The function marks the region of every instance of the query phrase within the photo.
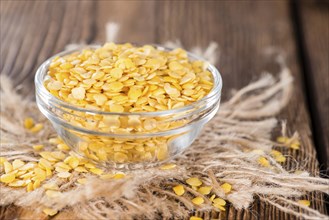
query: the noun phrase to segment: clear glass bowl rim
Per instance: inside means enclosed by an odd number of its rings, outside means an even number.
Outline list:
[[[200,60],[208,63],[207,69],[211,72],[214,79],[214,85],[212,89],[206,96],[199,100],[188,105],[179,108],[168,110],[164,110],[152,112],[110,112],[81,108],[77,106],[72,105],[66,102],[61,100],[54,96],[45,88],[44,83],[44,78],[47,73],[49,65],[53,59],[57,56],[61,56],[80,51],[87,48],[96,49],[101,45],[84,45],[82,46],[71,50],[67,50],[54,55],[42,63],[38,69],[36,73],[35,78],[36,93],[40,93],[40,95],[45,96],[47,100],[66,108],[76,111],[83,112],[88,114],[101,115],[131,116],[135,115],[138,116],[143,116],[145,117],[150,116],[155,117],[182,113],[191,110],[195,109],[196,106],[201,105],[208,100],[213,98],[217,95],[220,96],[222,88],[222,78],[220,73],[214,65],[210,64],[207,60],[192,53],[187,52],[189,60],[191,58],[194,60]],[[158,45],[152,45],[160,50],[164,50],[169,51],[175,49]]]

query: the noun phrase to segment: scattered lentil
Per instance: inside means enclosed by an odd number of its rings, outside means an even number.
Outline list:
[[[277,138],[277,142],[285,145],[290,147],[291,148],[296,150],[300,148],[300,144],[301,145],[299,140],[293,137],[289,138],[290,137],[280,136],[278,137]]]
[[[310,206],[310,204],[311,204],[309,200],[299,200],[298,203],[305,206]]]
[[[204,195],[208,195],[211,191],[212,187],[210,186],[202,186],[204,187],[200,187],[198,190],[198,192]]]
[[[201,186],[202,184],[201,180],[200,180],[197,178],[193,177],[188,179],[187,178],[186,183],[192,186]]]
[[[95,174],[100,175],[103,173],[103,170],[102,170],[98,168],[91,168],[90,171],[91,172]]]
[[[180,196],[184,194],[185,193],[185,189],[184,189],[183,185],[178,185],[174,187],[173,186],[173,191],[174,191],[176,195]]]
[[[225,211],[225,207],[224,207],[218,203],[214,203],[213,206],[223,211]]]
[[[260,156],[262,157],[257,158],[259,159],[257,160],[260,165],[264,167],[269,167],[270,165],[269,161],[264,157]]]
[[[1,175],[1,182],[6,183],[10,183],[14,181],[15,179],[15,173],[11,172],[12,173],[9,173]]]
[[[25,165],[25,164],[22,160],[16,159],[15,159],[12,164],[13,170],[15,170]]]
[[[33,133],[37,133],[43,129],[43,124],[41,123],[37,123],[39,124],[36,124],[29,130]]]
[[[226,201],[220,198],[215,198],[213,201],[214,204],[219,204],[217,205],[225,206],[226,205]]]
[[[290,149],[291,148],[296,150],[300,148],[300,142],[296,140],[297,141],[293,141],[290,145]]]
[[[59,212],[58,211],[50,208],[44,208],[43,211],[46,215],[50,216],[54,216],[55,215]]]
[[[286,161],[286,157],[283,155],[282,154],[282,153],[276,150],[272,150],[270,154],[272,155],[277,162],[282,162],[282,163]]]
[[[176,164],[166,164],[164,165],[163,165],[159,168],[162,170],[170,170],[176,167]]]
[[[45,147],[42,145],[34,145],[32,146],[34,150],[39,151],[43,149]]]
[[[123,173],[117,173],[113,175],[112,178],[115,179],[121,179],[125,177],[126,175]]]
[[[211,201],[213,201],[215,199],[216,195],[214,194],[208,199]]]
[[[29,117],[27,118],[25,118],[24,121],[24,126],[26,129],[30,129],[34,126],[34,122],[33,118]]]
[[[284,144],[288,142],[289,140],[289,138],[284,136],[280,136],[278,137],[277,138],[277,142],[280,143]]]
[[[193,204],[198,205],[200,205],[204,203],[204,199],[201,197],[196,197],[191,200]]]
[[[221,185],[221,187],[224,191],[225,193],[229,193],[231,191],[232,187],[229,183],[225,183]]]

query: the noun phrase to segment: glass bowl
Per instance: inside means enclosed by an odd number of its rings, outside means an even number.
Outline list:
[[[128,112],[118,113],[101,111],[77,107],[61,100],[50,93],[44,86],[44,81],[48,79],[47,71],[52,59],[56,56],[61,56],[80,51],[86,47],[62,52],[47,60],[38,68],[35,78],[36,94],[36,98],[37,104],[40,110],[50,121],[58,134],[68,146],[77,153],[99,164],[108,168],[123,169],[137,169],[155,166],[166,162],[182,152],[193,143],[200,133],[203,127],[217,112],[219,108],[222,85],[222,80],[219,71],[212,65],[208,64],[207,69],[212,73],[213,79],[213,88],[205,97],[189,105],[175,109],[151,112]],[[205,60],[188,52],[188,56],[190,60]],[[164,50],[170,50],[172,49],[156,46],[157,49]],[[87,46],[87,48],[91,48],[95,49],[100,46]]]

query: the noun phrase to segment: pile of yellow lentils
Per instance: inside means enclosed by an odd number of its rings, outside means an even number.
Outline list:
[[[58,98],[72,105],[85,109],[119,113],[126,112],[134,113],[139,112],[151,112],[169,110],[180,108],[202,99],[213,89],[213,76],[207,69],[207,64],[201,60],[190,61],[186,52],[182,49],[176,49],[169,51],[160,50],[150,45],[136,47],[130,44],[120,44],[108,43],[97,49],[87,49],[60,57],[54,58],[50,63],[48,72],[49,78],[43,83],[49,92]],[[96,161],[113,161],[117,163],[139,162],[163,160],[168,158],[169,142],[176,136],[170,136],[138,139],[102,137],[71,131],[82,140],[75,147],[87,157]],[[142,133],[146,134],[173,129],[184,125],[190,121],[183,119],[172,121],[171,119],[175,115],[154,117],[134,115],[98,115],[64,109],[73,114],[64,114],[64,119],[73,125],[90,130],[115,134],[131,134]]]
[[[127,44],[118,45],[113,43],[108,43],[97,49],[88,49],[61,57],[54,58],[50,64],[48,73],[51,78],[45,82],[46,88],[55,96],[71,104],[85,108],[113,112],[150,112],[173,109],[185,106],[203,98],[213,88],[213,83],[212,74],[206,68],[206,64],[202,61],[189,61],[186,51],[179,49],[168,51],[159,50],[149,45],[138,47]]]

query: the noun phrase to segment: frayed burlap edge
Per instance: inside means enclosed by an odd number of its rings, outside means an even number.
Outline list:
[[[212,193],[228,201],[237,209],[248,208],[253,201],[255,196],[285,212],[307,219],[324,219],[328,217],[315,210],[297,203],[297,199],[306,193],[316,191],[328,194],[329,180],[318,177],[313,177],[306,171],[296,173],[288,172],[268,154],[275,144],[270,138],[272,130],[276,127],[278,122],[275,117],[291,98],[293,80],[289,69],[281,62],[281,71],[279,79],[275,79],[272,75],[265,73],[261,79],[241,89],[229,100],[221,105],[220,110],[213,120],[207,125],[199,139],[183,154],[177,157],[173,162],[178,165],[176,169],[168,171],[151,168],[147,170],[141,170],[131,171],[125,179],[117,180],[101,180],[90,174],[74,173],[69,182],[53,177],[46,181],[59,183],[62,195],[51,200],[45,196],[43,187],[29,193],[22,189],[14,189],[1,185],[1,200],[0,205],[14,204],[22,207],[32,207],[37,212],[41,212],[41,207],[48,206],[58,210],[72,208],[77,217],[84,219],[106,219],[113,217],[120,219],[131,219],[138,216],[151,219],[157,217],[160,213],[163,218],[175,217],[180,218],[186,217],[193,211],[220,211],[213,207],[209,198],[200,194],[184,183],[186,178],[198,176],[205,184],[213,187]],[[9,80],[2,76],[1,81],[1,155],[11,160],[19,158],[25,161],[37,161],[40,156],[31,149],[32,144],[44,144],[47,151],[54,148],[48,144],[48,138],[56,136],[53,129],[37,109],[36,104],[17,95]],[[44,123],[45,127],[39,134],[31,134],[22,127],[23,118],[33,116],[36,120]],[[184,196],[178,196],[170,189],[177,183],[184,184],[187,192]],[[195,52],[213,55],[217,45],[213,44],[206,50],[195,49]],[[204,197],[205,203],[200,206],[194,206],[190,199],[196,196]],[[271,163],[271,167],[261,167],[257,161],[260,156],[264,157]],[[232,184],[232,192],[225,194],[220,185],[225,182]],[[86,185],[76,185],[75,181],[83,175],[89,179]],[[293,138],[298,138],[297,132]]]

